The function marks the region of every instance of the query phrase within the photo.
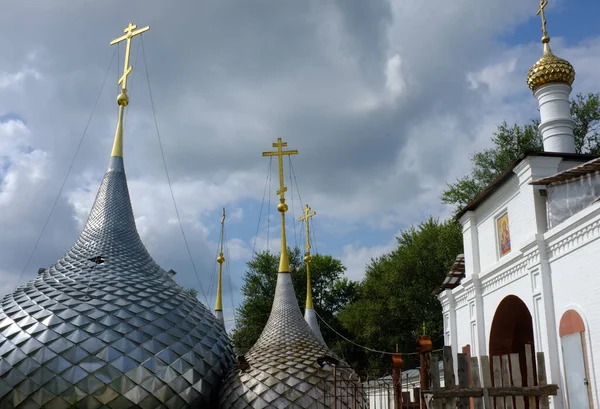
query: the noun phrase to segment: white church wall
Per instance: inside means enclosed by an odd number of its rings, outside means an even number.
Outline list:
[[[516,254],[518,250],[534,241],[536,233],[547,231],[545,198],[541,197],[537,191],[541,188],[529,185],[530,181],[555,174],[561,167],[577,165],[579,161],[564,161],[559,157],[550,157],[532,156],[526,158],[514,168],[514,174],[477,208],[464,214],[460,220],[463,227],[463,237],[465,261],[465,275],[468,279],[476,273],[482,273],[497,268]],[[497,222],[499,217],[504,214],[508,214],[511,245],[510,253],[501,255],[499,248],[499,243]]]
[[[465,279],[470,279],[478,268],[478,259],[479,255],[478,244],[478,236],[475,212],[469,212],[461,221],[463,229],[463,241],[465,264]]]
[[[600,407],[600,403],[597,384],[600,379],[600,362],[596,362],[600,353],[600,285],[600,205],[596,204],[591,207],[582,211],[551,230],[545,236],[549,253],[549,260],[552,273],[555,312],[557,331],[562,316],[568,309],[575,309],[583,319],[586,326],[585,335],[587,353],[587,362],[590,373],[590,381],[593,401],[595,407]],[[562,386],[564,391],[564,362],[562,358],[562,351],[559,347],[559,361],[561,372]]]
[[[457,343],[456,348],[452,348],[454,353],[461,353],[464,346],[468,344],[472,345],[471,334],[468,329],[470,324],[470,319],[467,298],[467,293],[465,292],[456,298],[456,309],[457,331]]]
[[[516,176],[513,176],[502,186],[475,211],[477,220],[479,257],[481,271],[484,272],[498,263],[501,259],[498,249],[498,243],[496,223],[498,217],[507,211],[509,220],[509,229],[511,232],[511,241],[518,236],[521,228],[517,222],[519,218],[518,214],[519,212],[518,208],[514,206],[518,195],[518,186]]]
[[[491,327],[495,313],[501,301],[509,295],[514,295],[520,298],[527,306],[535,321],[531,279],[528,266],[528,261],[523,255],[512,258],[510,262],[491,271],[481,277],[483,294],[482,298],[484,319],[482,323],[477,323],[473,283],[469,281],[467,287],[460,286],[452,292],[455,299],[453,311],[448,303],[444,303],[444,313],[447,318],[444,322],[447,332],[451,331],[450,322],[454,316],[456,322],[456,334],[445,339],[456,341],[452,343],[454,353],[460,352],[465,345],[470,344],[474,354],[484,355],[489,353],[489,343]],[[478,342],[478,331],[484,331],[483,343]],[[536,331],[534,322],[534,335],[537,339]]]

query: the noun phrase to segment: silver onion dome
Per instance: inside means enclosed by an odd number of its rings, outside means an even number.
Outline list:
[[[136,228],[124,170],[122,157],[113,156],[102,182],[85,227],[73,247],[57,262],[47,270],[42,270],[37,278],[2,299],[0,309],[0,408],[43,408],[47,409],[80,408],[92,409],[99,408],[211,408],[222,380],[232,365],[232,350],[224,328],[205,306],[175,283],[166,271],[155,263],[141,241]]]
[[[294,291],[290,273],[278,273],[275,296],[269,319],[261,335],[255,344],[238,363],[238,367],[232,372],[223,385],[219,399],[220,409],[265,408],[325,408],[334,407],[334,375],[332,367],[321,366],[319,362],[326,356],[339,360],[314,334],[302,315]],[[335,375],[336,379],[335,385],[339,392],[335,408],[367,408],[367,403],[359,385],[359,378],[345,363],[339,362]]]

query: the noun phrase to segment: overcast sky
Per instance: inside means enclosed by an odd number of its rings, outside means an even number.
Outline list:
[[[352,279],[361,279],[368,260],[392,249],[399,231],[432,215],[445,218],[449,212],[438,200],[445,185],[470,170],[469,155],[490,145],[490,136],[499,122],[523,123],[537,115],[537,104],[525,82],[526,72],[541,55],[541,33],[536,1],[444,0],[184,1],[169,2],[153,0],[107,1],[32,0],[6,3],[0,16],[0,296],[34,278],[39,267],[52,265],[74,242],[85,221],[108,161],[115,127],[118,70],[123,70],[123,46],[117,56],[108,42],[121,35],[128,22],[152,27],[144,36],[144,48],[157,121],[178,208],[202,285],[212,307],[221,207],[227,207],[227,255],[224,305],[229,327],[232,323],[232,302],[239,306],[243,272],[254,248],[279,250],[275,166],[273,170],[270,206],[258,222],[270,160],[261,156],[279,136],[300,153],[292,158],[298,189],[285,168],[288,188],[288,243],[303,244],[302,225],[296,222],[306,202],[318,213],[314,219],[316,250],[342,259]],[[178,283],[202,291],[188,257],[164,171],[149,92],[144,60],[138,36],[131,47],[134,71],[129,80],[130,102],[125,129],[125,162],[138,229],[151,254],[166,269],[176,269]],[[572,63],[577,71],[574,92],[600,92],[600,32],[596,30],[600,4],[593,0],[552,1],[546,12],[554,52]],[[72,170],[30,264],[19,279],[75,156]],[[114,59],[95,111],[93,107],[113,55]],[[93,115],[78,154],[74,156],[92,110]]]

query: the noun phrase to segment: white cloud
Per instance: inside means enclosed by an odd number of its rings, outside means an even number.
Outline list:
[[[233,238],[235,239],[228,240],[226,244],[226,250],[231,260],[243,261],[248,260],[252,257],[251,251],[243,240],[237,238]]]
[[[392,97],[394,98],[401,94],[405,87],[405,84],[401,74],[401,60],[400,55],[396,54],[388,60],[386,68],[386,87],[390,92]]]
[[[447,214],[438,199],[446,183],[470,170],[469,154],[489,146],[491,134],[500,121],[523,122],[537,115],[537,104],[525,84],[525,73],[542,53],[536,38],[517,48],[498,44],[496,37],[530,17],[530,6],[518,0],[493,3],[472,0],[423,2],[418,0],[327,3],[284,3],[262,9],[233,2],[183,2],[175,9],[157,1],[113,2],[89,2],[64,14],[40,2],[37,9],[14,1],[0,19],[0,48],[7,51],[0,58],[0,89],[7,95],[0,99],[0,115],[15,113],[27,121],[0,125],[0,229],[17,231],[20,239],[0,237],[0,258],[3,271],[20,271],[39,233],[74,154],[113,51],[105,44],[123,29],[108,11],[117,6],[153,28],[144,39],[157,117],[173,189],[189,244],[202,279],[214,270],[213,254],[219,235],[219,209],[226,207],[231,225],[227,225],[234,276],[239,280],[245,261],[254,247],[255,208],[262,198],[267,162],[261,155],[279,135],[301,153],[293,162],[303,200],[317,211],[316,226],[319,244],[332,238],[350,244],[341,251],[352,277],[360,278],[369,259],[393,248],[394,241],[370,248],[358,244],[365,223],[385,238],[400,227],[421,221],[430,214]],[[185,286],[198,286],[184,245],[162,165],[142,61],[135,64],[125,141],[126,165],[138,228],[153,255],[167,268],[174,268]],[[43,263],[51,263],[70,246],[86,219],[107,162],[114,132],[117,65],[113,66],[61,199],[28,276]],[[556,54],[571,61],[577,71],[575,92],[600,90],[600,40],[593,38],[571,46],[554,37],[551,43]],[[255,248],[280,252],[279,217],[272,215],[268,243],[262,225]],[[62,41],[82,20],[87,25],[71,48],[65,49]],[[288,243],[294,243],[293,228],[288,217]],[[6,16],[28,14],[24,24]],[[81,17],[95,15],[94,21]]]
[[[227,212],[226,216],[227,220],[232,221],[238,222],[243,220],[244,216],[244,209],[241,207],[234,207],[233,209],[227,210]]]
[[[32,78],[39,81],[42,77],[40,73],[34,69],[28,68],[23,69],[23,70],[15,72],[0,72],[0,89],[4,89],[12,87],[18,87],[25,81],[29,78]]]
[[[371,247],[356,245],[358,244],[348,244],[343,247],[340,259],[347,268],[346,275],[353,280],[360,281],[364,278],[366,267],[372,260],[390,252],[397,247],[397,242],[395,238],[386,244]]]

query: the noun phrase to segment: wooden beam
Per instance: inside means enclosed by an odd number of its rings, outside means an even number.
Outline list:
[[[538,383],[540,387],[547,385],[547,381],[545,365],[545,361],[543,352],[538,352],[537,355],[538,379]],[[540,409],[549,409],[549,400],[547,396],[540,398]]]
[[[478,359],[477,357],[471,357],[470,362],[471,360],[471,371],[472,385],[469,385],[473,388],[480,388],[481,384],[479,372]],[[474,398],[474,409],[483,409],[483,398]]]
[[[522,379],[519,359],[519,355],[516,353],[512,353],[510,356],[510,362],[512,377],[513,386],[518,387],[522,387]],[[522,396],[515,399],[516,405],[516,409],[525,409],[524,399]]]
[[[558,385],[551,384],[551,385],[528,387],[517,387],[513,386],[507,387],[494,387],[488,390],[489,396],[492,397],[507,397],[526,396],[541,397],[556,396],[558,393]],[[421,392],[426,395],[431,395],[435,398],[443,398],[482,397],[484,388],[454,388],[456,389],[430,390]]]
[[[500,356],[493,356],[493,367],[494,389],[499,388],[503,386],[502,380],[501,369],[501,361]],[[505,408],[505,401],[504,397],[500,397],[495,400],[496,405],[503,409]]]
[[[469,387],[468,374],[468,366],[467,355],[463,353],[459,353],[457,356],[458,372],[458,376],[459,388],[463,389]],[[462,397],[459,401],[459,409],[470,409],[469,401],[469,397]]]
[[[525,347],[526,364],[527,378],[527,386],[535,386],[535,375],[533,363],[533,353],[531,344],[526,344]],[[529,397],[529,408],[536,408],[536,401],[535,397]]]
[[[501,358],[502,364],[502,382],[504,387],[509,387],[513,386],[511,380],[510,371],[509,356],[504,354]],[[510,397],[505,400],[506,409],[514,409],[514,400]]]
[[[492,386],[491,370],[490,366],[489,357],[487,356],[482,356],[481,359],[482,372],[483,386],[485,388],[483,392],[483,398],[484,404],[486,409],[493,409],[493,399],[489,395],[489,390]],[[535,407],[530,407],[532,409]]]

